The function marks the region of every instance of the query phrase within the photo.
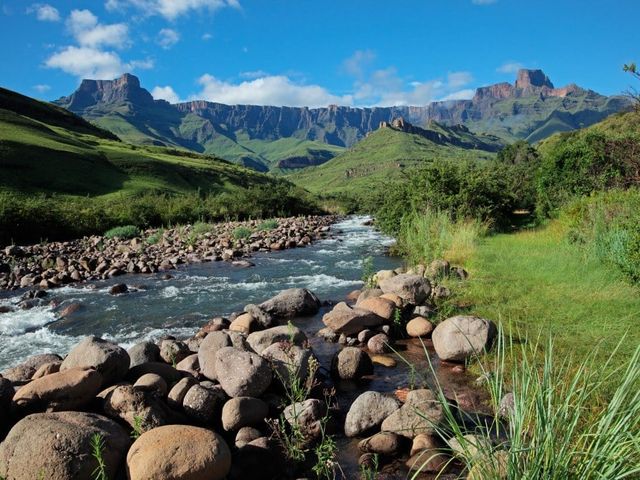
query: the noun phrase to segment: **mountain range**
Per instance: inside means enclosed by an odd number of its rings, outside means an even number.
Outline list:
[[[135,76],[126,74],[115,80],[84,80],[75,92],[54,102],[131,143],[179,147],[202,153],[212,154],[261,171],[279,171],[322,164],[363,139],[382,124],[401,118],[414,125],[425,126],[434,121],[444,126],[465,125],[470,132],[496,136],[503,145],[521,139],[536,142],[558,132],[589,126],[628,106],[628,100],[620,96],[608,97],[572,84],[558,89],[541,70],[519,70],[515,84],[504,83],[478,88],[472,99],[436,102],[423,106],[407,106],[360,108],[332,105],[324,108],[242,105],[228,105],[204,101],[192,101],[174,104],[154,99]]]

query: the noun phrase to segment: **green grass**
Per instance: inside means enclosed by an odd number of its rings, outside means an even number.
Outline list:
[[[113,228],[104,233],[104,237],[108,238],[131,239],[140,236],[141,232],[139,228],[133,225],[126,225]]]
[[[472,305],[473,312],[501,323],[509,330],[530,339],[540,335],[553,337],[559,359],[568,354],[583,359],[598,345],[603,356],[615,348],[619,341],[625,338],[617,353],[622,358],[628,358],[640,342],[640,290],[627,282],[613,269],[566,241],[566,230],[560,223],[554,222],[545,227],[511,234],[500,234],[483,239],[467,267],[472,276],[463,295],[464,301]]]

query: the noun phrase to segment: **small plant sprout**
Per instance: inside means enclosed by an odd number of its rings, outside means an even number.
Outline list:
[[[91,438],[91,442],[92,456],[96,461],[97,465],[92,474],[93,480],[109,480],[106,472],[106,464],[103,455],[105,445],[103,436],[99,433],[95,433]]]
[[[374,257],[368,256],[362,260],[362,272],[361,279],[364,283],[366,288],[375,288],[375,270],[373,258]]]
[[[360,465],[361,480],[377,480],[377,474],[379,466],[379,456],[376,452],[371,458],[371,462],[364,463]]]
[[[134,440],[136,440],[142,435],[144,426],[144,419],[141,417],[137,415],[133,417],[133,424],[132,428],[131,437]]]

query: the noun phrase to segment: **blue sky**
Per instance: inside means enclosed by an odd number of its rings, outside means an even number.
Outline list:
[[[134,73],[156,97],[174,101],[199,98],[226,103],[321,106],[333,103],[358,106],[402,104],[422,105],[435,100],[470,97],[477,86],[514,80],[517,67],[542,68],[557,86],[573,82],[605,94],[618,94],[635,82],[620,70],[623,63],[640,59],[640,40],[636,25],[640,14],[640,0],[398,0],[394,1],[362,0],[136,0],[58,1],[0,0],[0,69],[0,85],[37,98],[54,99],[72,92],[82,78],[112,78],[126,71]]]

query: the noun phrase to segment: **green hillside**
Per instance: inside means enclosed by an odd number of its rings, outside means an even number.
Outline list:
[[[292,174],[287,178],[313,192],[325,194],[337,194],[342,193],[359,195],[367,193],[391,180],[403,180],[406,171],[434,159],[453,159],[457,160],[472,159],[488,159],[496,157],[494,152],[498,147],[494,138],[475,136],[468,132],[442,126],[432,122],[427,131],[441,134],[442,141],[434,141],[418,133],[411,133],[392,128],[382,128],[370,134],[352,148],[322,165]],[[463,148],[451,142],[475,142],[484,149]]]

